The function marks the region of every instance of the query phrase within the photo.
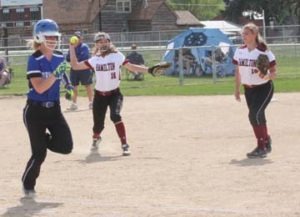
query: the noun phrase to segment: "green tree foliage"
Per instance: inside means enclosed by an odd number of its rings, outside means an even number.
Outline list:
[[[224,4],[223,0],[168,0],[168,4],[172,7],[173,10],[187,10],[189,11],[200,20],[209,20],[221,14],[221,13],[224,9],[225,4]]]
[[[264,12],[266,19],[266,24],[268,25],[272,18],[279,25],[283,24],[288,17],[295,16],[299,17],[300,13],[300,0],[224,0],[225,6],[224,16],[229,20],[235,22],[237,21],[244,11],[253,11],[252,16],[256,13],[260,13]],[[252,17],[248,17],[251,19]]]

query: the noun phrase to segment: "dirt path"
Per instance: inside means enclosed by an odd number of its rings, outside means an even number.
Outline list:
[[[36,185],[37,195],[35,199],[23,199],[20,178],[30,154],[30,147],[26,131],[22,121],[22,114],[25,98],[19,97],[0,99],[1,114],[0,177],[0,216],[45,217],[196,217],[249,217],[262,216],[267,217],[300,216],[300,156],[300,93],[294,94],[275,94],[276,100],[271,103],[267,110],[267,118],[273,142],[273,151],[266,159],[254,160],[246,159],[245,154],[254,148],[255,144],[253,134],[247,119],[247,110],[245,102],[237,103],[232,96],[156,97],[125,97],[123,112],[123,118],[127,127],[128,141],[131,146],[132,156],[122,158],[120,146],[114,127],[107,116],[103,139],[99,152],[90,152],[92,120],[91,110],[64,114],[72,130],[75,146],[72,154],[65,156],[49,152]],[[81,108],[87,107],[87,98],[79,98]],[[61,105],[64,109],[68,106],[64,100]]]

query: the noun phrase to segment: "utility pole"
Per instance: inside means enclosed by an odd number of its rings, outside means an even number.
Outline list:
[[[101,9],[102,11],[101,4],[101,0],[99,0],[99,12],[98,17],[99,31],[102,31],[102,20]]]

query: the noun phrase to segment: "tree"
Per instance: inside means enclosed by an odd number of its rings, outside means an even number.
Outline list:
[[[297,15],[299,18],[300,12],[300,4],[299,0],[224,0],[225,6],[225,10],[223,14],[227,19],[236,22],[238,18],[242,15],[244,11],[253,11],[252,16],[256,13],[260,13],[264,12],[266,24],[269,25],[272,17],[278,25],[282,25],[288,17]],[[250,19],[254,19],[251,16]]]
[[[225,4],[224,4],[223,0],[168,0],[169,5],[171,6],[173,10],[187,10],[189,11],[200,20],[208,20],[213,18],[221,14],[221,13],[224,9]]]

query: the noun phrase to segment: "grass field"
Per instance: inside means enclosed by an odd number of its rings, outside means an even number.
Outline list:
[[[144,81],[135,81],[127,80],[124,70],[123,73],[121,86],[122,91],[124,95],[138,96],[149,95],[155,96],[156,95],[227,95],[233,93],[234,83],[234,79],[232,76],[223,78],[219,78],[215,81],[210,77],[194,77],[184,78],[183,85],[180,85],[179,78],[177,77],[166,76],[154,77],[146,75]],[[277,56],[278,70],[278,77],[275,81],[275,88],[276,92],[300,92],[300,65],[299,56],[295,55],[282,54]],[[16,64],[12,66],[14,73],[13,81],[9,87],[0,89],[0,95],[22,95],[26,94],[28,87],[26,76],[26,65],[18,65]],[[150,65],[160,60],[161,53],[152,52],[144,55],[148,60],[146,64]],[[14,63],[25,62],[25,58],[14,59]],[[85,95],[84,88],[80,87],[79,91],[81,96]]]

